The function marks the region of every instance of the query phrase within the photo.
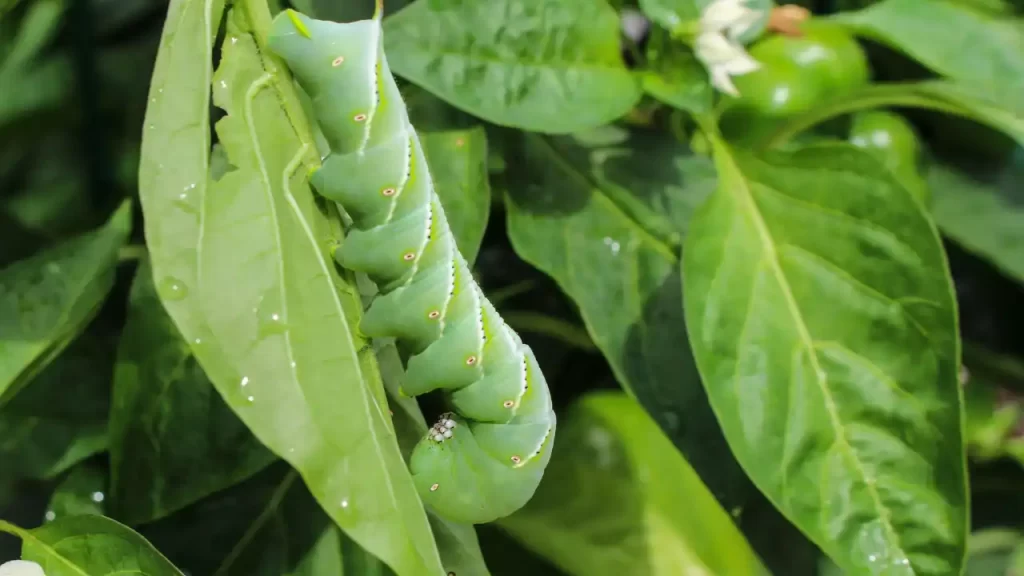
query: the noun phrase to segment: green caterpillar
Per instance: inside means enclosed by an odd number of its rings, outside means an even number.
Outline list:
[[[421,498],[439,513],[458,522],[485,523],[515,512],[533,496],[550,458],[556,423],[548,386],[532,352],[504,322],[473,279],[469,265],[458,250],[437,194],[419,140],[384,55],[382,36],[380,1],[372,19],[347,23],[314,20],[290,10],[274,18],[268,46],[287,63],[301,88],[310,96],[314,114],[331,150],[320,169],[311,174],[311,183],[320,194],[342,206],[354,223],[336,257],[344,268],[364,273],[377,284],[380,293],[367,309],[360,328],[369,337],[394,337],[411,351],[402,391],[411,397],[442,389],[456,412],[443,415],[413,450],[409,465]]]

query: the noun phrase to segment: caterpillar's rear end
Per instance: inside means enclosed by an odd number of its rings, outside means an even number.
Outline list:
[[[273,22],[269,46],[286,61],[297,80],[313,101],[314,114],[332,150],[311,180],[318,192],[342,206],[354,223],[337,256],[343,267],[368,274],[381,291],[366,312],[360,329],[370,337],[395,337],[412,352],[402,391],[411,396],[444,389],[455,412],[443,415],[414,449],[409,466],[423,499],[439,513],[457,522],[484,523],[511,514],[532,498],[550,458],[556,424],[548,386],[532,352],[503,320],[483,294],[456,245],[437,194],[422,149],[384,55],[380,6],[372,19],[344,24],[315,20],[288,10]]]

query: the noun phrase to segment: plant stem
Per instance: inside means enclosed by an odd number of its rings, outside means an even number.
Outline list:
[[[870,108],[895,107],[911,107],[935,110],[958,116],[975,119],[968,110],[958,105],[924,93],[916,92],[920,83],[875,84],[842,99],[838,99],[792,119],[775,130],[754,148],[764,150],[785,144],[789,139],[814,126],[832,118]]]
[[[148,255],[148,250],[145,245],[137,244],[124,246],[119,250],[118,257],[118,262],[127,262],[140,260]]]
[[[583,328],[566,321],[539,313],[527,311],[510,311],[502,313],[507,324],[518,331],[536,333],[556,339],[576,348],[592,352],[597,352],[598,348],[589,335]]]

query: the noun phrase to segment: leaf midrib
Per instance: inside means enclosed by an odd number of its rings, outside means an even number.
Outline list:
[[[890,543],[906,556],[898,537],[889,519],[889,511],[883,503],[858,455],[846,437],[846,432],[827,381],[826,373],[821,367],[814,341],[803,318],[789,283],[782,269],[771,233],[754,200],[746,179],[727,146],[719,137],[711,133],[710,138],[714,151],[714,156],[723,173],[731,172],[738,177],[734,179],[737,186],[725,186],[739,202],[749,216],[764,248],[764,258],[784,297],[787,309],[797,329],[801,345],[805,348],[815,373],[815,380],[822,394],[829,419],[838,443],[848,455],[872,500],[878,518],[887,533]]]

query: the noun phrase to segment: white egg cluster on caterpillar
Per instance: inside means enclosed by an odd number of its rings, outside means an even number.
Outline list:
[[[531,349],[507,326],[480,289],[454,241],[417,136],[384,55],[381,24],[382,10],[379,2],[373,19],[349,23],[318,21],[289,10],[274,18],[269,41],[270,48],[283,59],[312,101],[315,116],[331,151],[310,181],[319,193],[343,207],[354,223],[337,255],[340,265],[365,274],[379,286],[380,294],[367,309],[360,328],[370,337],[394,337],[411,351],[403,392],[412,396],[443,389],[455,412],[443,415],[415,448],[409,462],[413,478],[424,501],[442,515],[459,522],[486,523],[515,512],[533,496],[550,459],[556,423],[548,388]]]

